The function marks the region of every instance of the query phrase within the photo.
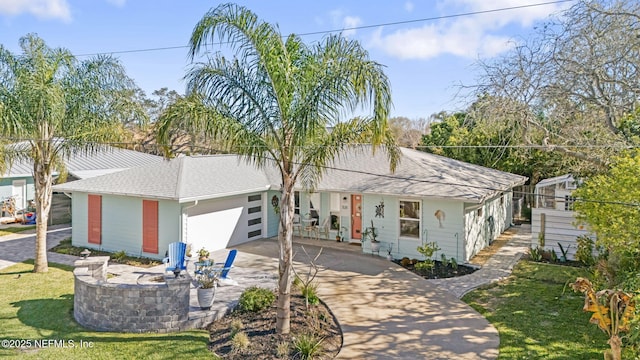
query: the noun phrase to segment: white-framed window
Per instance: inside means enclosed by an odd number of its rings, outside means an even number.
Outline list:
[[[400,200],[399,205],[399,226],[400,232],[399,236],[405,238],[420,239],[421,229],[421,204],[419,200]]]
[[[294,213],[300,215],[300,195],[299,191],[295,191],[294,194]]]

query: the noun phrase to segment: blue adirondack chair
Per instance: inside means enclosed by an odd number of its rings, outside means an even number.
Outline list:
[[[220,267],[215,267],[216,271],[219,272],[219,276],[218,283],[221,285],[237,285],[237,282],[228,277],[229,272],[233,266],[233,263],[237,254],[237,250],[233,248],[229,253],[225,262],[224,263],[216,263],[216,265],[223,265]]]
[[[186,270],[186,243],[180,242],[169,243],[168,255],[169,256],[163,259],[163,263],[167,264],[166,271],[170,271],[174,273],[177,277],[182,270]]]

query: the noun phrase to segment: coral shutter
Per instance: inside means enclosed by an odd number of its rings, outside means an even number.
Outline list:
[[[158,254],[158,201],[143,200],[143,252]]]
[[[92,244],[101,244],[101,195],[93,195],[89,194],[88,197],[88,242]]]

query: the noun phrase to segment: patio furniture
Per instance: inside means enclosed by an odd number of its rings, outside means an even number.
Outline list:
[[[323,234],[325,239],[329,239],[329,231],[330,229],[329,224],[330,218],[326,217],[320,225],[316,227],[316,232],[318,237],[318,239],[321,234]]]
[[[293,235],[295,235],[296,231],[298,231],[298,235],[301,236],[302,236],[302,227],[301,218],[299,214],[294,214],[293,219]]]
[[[233,248],[229,253],[225,262],[223,263],[217,263],[214,265],[224,265],[221,267],[214,267],[214,271],[219,274],[218,279],[218,284],[222,286],[223,285],[238,285],[238,283],[227,276],[229,272],[233,266],[234,261],[237,254],[237,250]]]
[[[315,227],[316,219],[314,218],[304,218],[306,219],[302,219],[303,227],[303,231],[307,233],[308,237],[311,238],[312,234],[316,234],[315,238],[318,238],[318,235],[316,225]]]
[[[166,271],[172,271],[177,277],[182,270],[186,270],[186,243],[180,242],[169,243],[168,256],[161,261],[166,264]]]

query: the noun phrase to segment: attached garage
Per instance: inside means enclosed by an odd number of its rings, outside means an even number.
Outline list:
[[[251,194],[236,197],[199,202],[195,206],[187,207],[186,212],[186,223],[184,235],[186,242],[192,244],[192,249],[197,250],[203,247],[213,251],[233,246],[251,240],[262,237],[263,231],[263,209],[263,202],[264,194]]]

